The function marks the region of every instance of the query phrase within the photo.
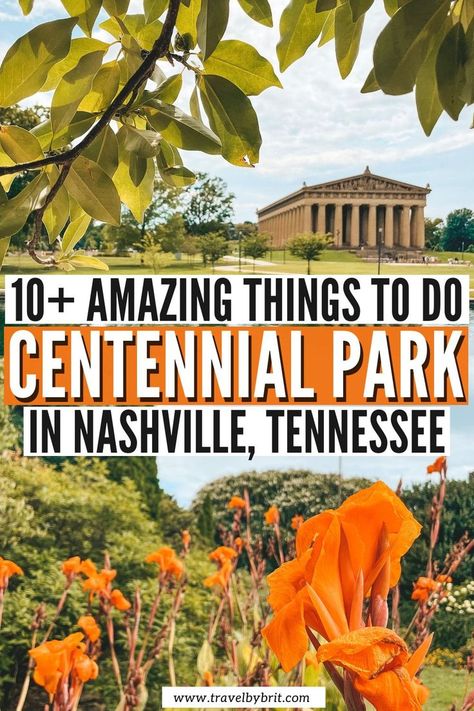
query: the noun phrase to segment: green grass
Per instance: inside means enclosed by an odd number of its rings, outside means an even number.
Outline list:
[[[467,274],[470,278],[470,287],[474,292],[474,254],[465,254],[464,258],[470,265],[448,265],[447,260],[456,256],[460,257],[459,253],[432,253],[442,262],[434,265],[416,264],[412,265],[396,264],[381,264],[381,273],[388,275],[402,275],[417,274],[442,275]],[[377,264],[373,262],[365,262],[353,252],[328,250],[322,253],[319,260],[311,263],[311,273],[315,275],[322,274],[377,274]],[[274,251],[268,254],[264,261],[272,262],[272,266],[256,264],[255,274],[306,274],[307,263],[294,257],[287,251]],[[141,263],[140,254],[122,257],[106,257],[102,258],[108,265],[111,274],[143,275],[152,274],[152,269]],[[14,255],[6,258],[0,278],[0,287],[4,287],[4,274],[30,275],[47,272],[44,268],[32,261],[28,255]],[[186,257],[179,261],[170,256],[168,263],[160,271],[164,274],[209,274],[213,272],[210,266],[204,266],[200,260],[189,261]],[[233,254],[234,259],[230,261],[220,261],[216,266],[215,274],[238,274],[238,258]],[[253,273],[253,265],[249,263],[242,263],[242,273]],[[100,273],[87,270],[78,270],[73,274]],[[57,270],[51,269],[46,273],[58,273]]]
[[[424,707],[424,711],[448,711],[454,702],[456,706],[456,709],[460,709],[466,693],[474,688],[472,678],[468,677],[466,672],[446,668],[442,668],[431,666],[424,669],[422,673],[422,681],[430,690],[430,696],[428,702]]]

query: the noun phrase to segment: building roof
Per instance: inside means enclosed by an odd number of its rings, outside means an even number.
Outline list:
[[[381,194],[396,190],[411,193],[411,192],[426,195],[432,191],[429,184],[425,187],[419,186],[378,175],[372,173],[367,165],[364,172],[360,174],[309,186],[305,182],[300,189],[277,200],[258,210],[259,214],[293,202],[297,199],[305,196],[309,196],[334,190],[343,193],[353,193],[356,197],[359,191],[371,191]]]

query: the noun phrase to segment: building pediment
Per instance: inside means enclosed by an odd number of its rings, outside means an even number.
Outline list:
[[[313,193],[343,192],[344,193],[366,193],[370,192],[379,193],[403,193],[410,195],[424,193],[426,194],[430,192],[428,185],[426,188],[405,183],[392,179],[372,174],[368,169],[362,174],[312,186],[308,189]]]

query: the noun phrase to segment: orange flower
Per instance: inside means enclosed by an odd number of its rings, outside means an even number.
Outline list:
[[[439,585],[436,581],[431,578],[420,576],[414,585],[414,589],[412,593],[411,599],[419,601],[421,603],[426,602],[432,593],[438,589]]]
[[[119,589],[115,589],[111,592],[110,599],[111,604],[118,610],[121,611],[125,611],[131,608],[131,603],[127,600]]]
[[[238,536],[238,537],[235,538],[233,542],[236,549],[238,553],[240,553],[242,549],[244,544],[242,538]]]
[[[339,637],[360,626],[360,613],[364,596],[370,596],[373,587],[379,599],[386,599],[389,588],[395,586],[400,577],[400,559],[412,545],[421,528],[399,497],[381,481],[349,497],[339,509],[326,511],[304,522],[299,528],[296,538],[296,560],[284,564],[268,577],[270,590],[269,603],[276,614],[263,631],[265,638],[278,657],[285,671],[292,669],[303,657],[308,645],[306,626],[313,628],[327,640]]]
[[[304,523],[304,517],[300,515],[296,515],[292,517],[291,524],[291,528],[294,530],[298,530],[303,523]]]
[[[209,587],[219,586],[224,589],[228,586],[233,570],[233,563],[229,560],[225,560],[222,564],[220,568],[213,574],[207,577],[203,582],[204,586]]]
[[[441,456],[436,459],[434,463],[428,466],[427,467],[427,472],[428,474],[437,473],[441,473],[445,467],[447,459],[446,456]]]
[[[0,590],[5,590],[8,586],[10,578],[14,575],[23,575],[24,573],[22,569],[18,565],[11,561],[5,559],[0,556]]]
[[[307,651],[304,656],[305,662],[307,667],[312,667],[317,670],[319,669],[320,665],[320,663],[315,652]]]
[[[91,600],[96,594],[108,598],[110,595],[110,586],[112,581],[116,576],[116,570],[104,569],[100,573],[96,573],[83,582],[83,591],[89,591]]]
[[[81,560],[79,556],[75,556],[68,559],[61,564],[61,569],[64,575],[68,578],[70,578],[82,572],[82,565]]]
[[[74,633],[62,640],[52,640],[44,643],[33,649],[29,653],[35,663],[34,679],[37,684],[43,687],[50,695],[54,695],[60,687],[68,683],[69,677],[78,679],[83,682],[96,678],[98,674],[98,666],[85,653],[85,647],[82,633]]]
[[[237,557],[236,551],[232,548],[225,546],[221,546],[212,551],[208,556],[210,560],[223,564],[228,561],[232,560]]]
[[[80,569],[79,572],[83,574],[87,577],[92,577],[97,575],[97,569],[94,563],[89,559],[83,560],[80,565]]]
[[[279,523],[280,517],[278,509],[274,504],[264,513],[265,523],[269,525],[275,525]]]
[[[94,643],[100,638],[100,629],[95,620],[93,616],[87,615],[89,616],[82,616],[79,618],[78,625],[83,631],[91,642]]]
[[[163,546],[154,552],[150,554],[145,558],[145,562],[150,563],[156,563],[159,567],[162,574],[172,576],[178,579],[181,577],[184,571],[184,567],[181,561],[177,557],[173,549],[167,546]]]
[[[209,687],[214,685],[214,681],[213,677],[212,672],[208,671],[205,671],[203,675],[203,679],[205,686]]]
[[[358,692],[380,711],[421,711],[423,702],[420,697],[425,697],[425,693],[420,693],[419,683],[414,681],[415,674],[422,664],[431,643],[431,636],[409,657],[407,646],[403,640],[391,630],[381,627],[368,627],[348,633],[331,642],[321,645],[316,655],[320,662],[329,662],[342,667],[351,674]]]
[[[452,582],[452,578],[450,576],[441,574],[436,577],[436,582],[440,583],[441,584],[450,583]]]
[[[246,503],[244,499],[242,497],[238,496],[232,496],[228,503],[227,504],[227,508],[232,509],[243,509],[246,507]]]
[[[188,530],[183,530],[181,534],[181,537],[184,549],[188,551],[189,547],[191,540],[191,536]]]

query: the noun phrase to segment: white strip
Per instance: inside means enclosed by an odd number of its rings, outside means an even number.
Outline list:
[[[162,687],[162,707],[171,709],[180,708],[285,708],[326,708],[326,690],[322,687],[219,687]]]
[[[368,275],[268,276],[95,276],[51,275],[40,277],[6,276],[6,324],[14,324],[130,324],[139,323],[172,326],[179,323],[224,325],[267,324],[371,324],[467,325],[469,321],[469,276],[445,275],[372,276]]]

